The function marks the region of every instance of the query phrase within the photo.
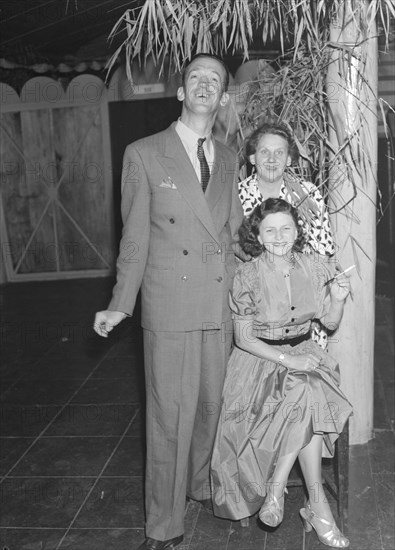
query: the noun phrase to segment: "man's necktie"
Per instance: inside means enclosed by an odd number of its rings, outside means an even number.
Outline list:
[[[197,156],[200,162],[201,182],[203,192],[205,192],[209,181],[210,175],[210,170],[204,153],[203,144],[206,138],[198,138]]]

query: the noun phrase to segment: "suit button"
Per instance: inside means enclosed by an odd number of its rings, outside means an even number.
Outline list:
[[[186,277],[185,275],[180,278],[184,281],[188,280],[187,279],[187,275]]]
[[[188,255],[189,251],[188,253],[188,250],[183,250],[183,254],[186,255]]]
[[[295,306],[291,306],[291,310],[295,310]]]
[[[174,218],[170,218],[169,221],[171,224],[174,224],[175,222]]]
[[[223,279],[220,275],[217,279],[218,282],[222,282]]]
[[[295,318],[291,318],[291,322],[294,322],[295,320]]]
[[[286,329],[285,332],[287,335],[289,333],[289,329]]]

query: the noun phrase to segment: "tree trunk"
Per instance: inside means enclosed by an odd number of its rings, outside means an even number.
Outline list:
[[[352,0],[343,2],[336,18],[331,21],[331,42],[336,44],[328,74],[327,86],[331,129],[330,138],[335,150],[345,143],[344,156],[335,163],[330,173],[329,207],[338,250],[337,255],[343,269],[355,264],[357,268],[350,272],[353,298],[348,297],[341,326],[330,342],[329,351],[339,361],[342,380],[341,387],[354,407],[354,414],[350,421],[350,444],[364,444],[372,437],[373,419],[374,337],[375,303],[376,225],[377,123],[377,73],[378,65],[376,31],[374,19],[365,29],[361,24],[363,10],[367,10],[368,2]],[[356,97],[362,99],[366,106],[358,106]],[[365,81],[360,77],[362,73],[365,77]]]

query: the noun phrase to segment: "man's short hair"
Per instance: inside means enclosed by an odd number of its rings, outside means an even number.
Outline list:
[[[197,59],[202,58],[208,58],[213,59],[217,61],[221,64],[224,69],[225,73],[224,86],[224,91],[227,91],[229,85],[230,77],[230,73],[229,69],[222,58],[214,54],[206,53],[198,53],[192,57],[187,63],[184,68],[182,74],[182,85],[184,86],[185,82],[185,78],[188,67]]]

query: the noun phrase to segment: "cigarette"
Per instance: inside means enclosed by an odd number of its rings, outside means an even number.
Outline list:
[[[327,281],[324,286],[327,285],[332,282],[340,276],[348,272],[354,268],[356,267],[354,263],[353,265],[347,268],[343,271]]]

